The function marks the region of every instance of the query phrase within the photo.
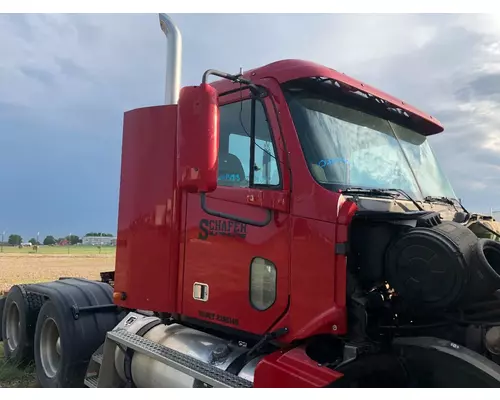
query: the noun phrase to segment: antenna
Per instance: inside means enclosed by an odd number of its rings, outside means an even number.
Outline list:
[[[165,105],[177,104],[180,90],[182,55],[182,37],[179,29],[167,14],[161,13],[159,15],[160,26],[166,37],[167,41],[166,79],[165,86]]]

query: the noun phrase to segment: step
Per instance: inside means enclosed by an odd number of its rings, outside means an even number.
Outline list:
[[[101,366],[103,358],[103,354],[101,353],[96,353],[92,355],[92,360]]]
[[[91,375],[93,376],[86,377],[84,382],[86,387],[93,388],[97,388],[98,380],[98,376],[96,375]]]
[[[137,335],[129,332],[123,329],[107,332],[108,339],[146,355],[162,363],[201,381],[215,388],[250,388],[254,385],[249,381],[211,365],[207,364],[189,356]]]

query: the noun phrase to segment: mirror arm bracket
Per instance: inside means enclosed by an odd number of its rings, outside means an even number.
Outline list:
[[[202,210],[206,213],[210,215],[239,222],[253,226],[258,227],[265,227],[271,222],[272,218],[272,211],[268,209],[264,209],[267,213],[266,219],[263,221],[257,221],[228,214],[209,209],[206,205],[206,193],[200,193],[201,205]]]
[[[205,71],[202,78],[202,83],[207,84],[208,77],[211,75],[217,76],[224,79],[227,79],[233,82],[247,85],[250,89],[254,95],[260,98],[267,96],[267,91],[264,87],[256,85],[250,79],[243,78],[241,74],[237,75],[233,75],[213,69],[208,69],[210,70]]]

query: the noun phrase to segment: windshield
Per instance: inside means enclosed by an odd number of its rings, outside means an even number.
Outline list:
[[[380,118],[301,91],[297,93],[287,93],[290,110],[304,154],[312,174],[319,183],[340,187],[354,187],[388,189],[401,189],[420,201],[427,196],[456,198],[451,186],[437,162],[426,137],[414,131]]]

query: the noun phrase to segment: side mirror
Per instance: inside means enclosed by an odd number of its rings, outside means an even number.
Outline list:
[[[219,135],[219,118],[218,93],[213,87],[203,82],[200,86],[186,87],[181,90],[178,103],[177,138],[177,176],[180,188],[191,193],[205,193],[214,191],[217,187]]]

